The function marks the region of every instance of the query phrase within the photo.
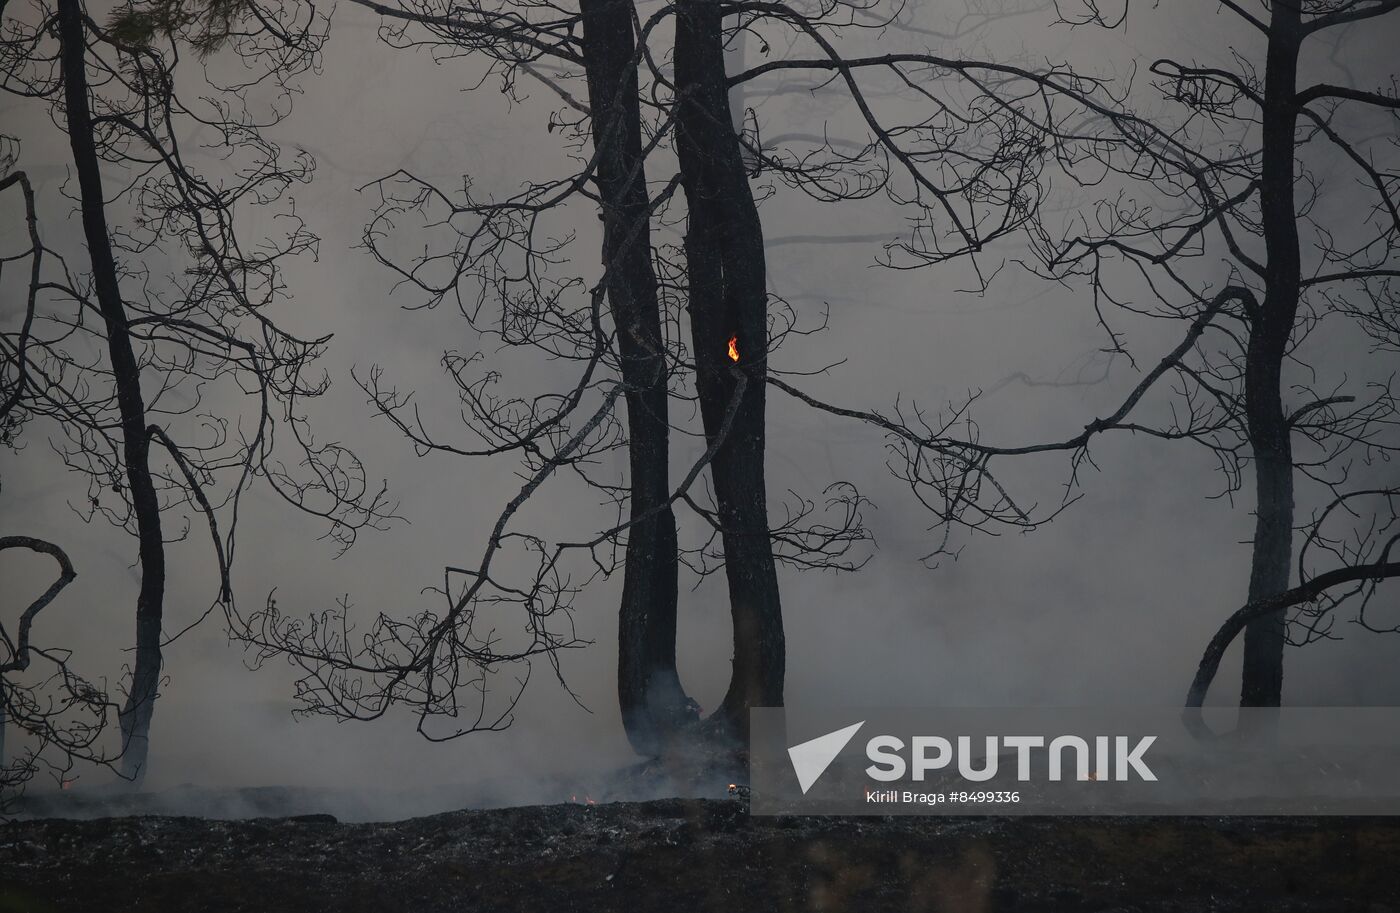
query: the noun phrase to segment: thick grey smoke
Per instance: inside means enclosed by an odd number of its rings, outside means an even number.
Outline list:
[[[926,515],[886,469],[879,435],[775,396],[770,401],[769,479],[776,500],[789,488],[813,498],[829,483],[850,479],[878,506],[867,516],[880,547],[857,575],[783,574],[790,704],[943,705],[1179,704],[1207,638],[1246,593],[1250,498],[1208,500],[1224,484],[1203,449],[1120,435],[1094,445],[1095,468],[1082,473],[1083,499],[1034,535],[973,536],[959,559],[929,570],[918,560],[933,548]],[[356,246],[375,199],[357,188],[400,167],[451,186],[469,173],[476,187],[506,193],[529,179],[569,167],[548,119],[558,100],[542,89],[514,105],[468,61],[434,62],[428,54],[389,48],[376,38],[374,16],[350,5],[337,11],[322,73],[306,79],[293,116],[275,131],[279,142],[311,151],[320,163],[314,184],[297,192],[298,211],[323,239],[319,257],[291,268],[290,329],[336,333],[327,367],[337,385],[313,414],[323,436],[350,444],[393,488],[410,523],[369,535],[338,561],[316,524],[260,493],[247,499],[234,578],[243,603],[255,606],[274,588],[283,611],[319,611],[346,594],[362,619],[381,609],[403,615],[428,603],[446,565],[472,565],[499,508],[518,485],[514,464],[416,456],[388,423],[373,420],[348,371],[380,363],[399,387],[417,389],[443,437],[463,437],[437,361],[446,347],[471,352],[481,344],[453,311],[404,312],[416,300],[392,289],[392,276]],[[1139,376],[1119,359],[1100,383],[1027,384],[1104,375],[1103,338],[1088,301],[1007,265],[986,296],[959,292],[973,284],[966,265],[902,272],[875,267],[882,243],[905,230],[899,214],[883,204],[820,205],[783,191],[763,205],[772,287],[811,325],[831,313],[826,333],[789,340],[777,367],[801,371],[841,363],[803,386],[845,406],[888,409],[898,394],[933,409],[981,388],[982,438],[1011,443],[1072,434],[1109,409]],[[614,704],[617,580],[592,587],[577,605],[576,624],[594,646],[561,657],[575,703],[541,664],[510,729],[433,746],[419,738],[405,714],[362,725],[292,719],[292,669],[278,662],[251,674],[216,614],[167,650],[167,683],[156,711],[148,787],[292,785],[377,789],[475,783],[504,801],[563,801],[561,778],[615,768],[631,759]],[[84,483],[61,470],[35,424],[20,455],[3,457],[2,530],[46,537],[67,547],[80,577],[44,615],[36,635],[72,648],[82,670],[116,685],[133,635],[135,543],[114,529],[82,525],[68,506],[82,497]],[[1114,77],[1164,49],[1207,62],[1255,40],[1215,16],[1212,2],[1134,6],[1127,29],[1115,34],[1045,30],[1046,11],[998,19],[956,41],[892,30],[870,42],[1072,61]],[[1285,698],[1293,704],[1400,704],[1394,641],[1337,624],[1344,638],[1289,652]],[[21,162],[37,183],[49,242],[76,256],[82,251],[65,185],[65,140],[40,107],[8,98],[0,112],[5,131],[23,139]],[[728,675],[729,615],[719,580],[681,596],[681,675],[702,705],[717,704]],[[172,549],[166,629],[180,630],[208,607],[215,587],[206,543],[196,534]],[[831,90],[749,98],[771,134],[851,126],[849,113]],[[553,535],[578,534],[608,523],[591,493],[557,483],[532,508],[527,522]],[[44,585],[49,568],[31,557],[3,556],[4,612]],[[1125,322],[1129,345],[1150,365],[1180,338],[1176,323]],[[1019,479],[1054,501],[1067,474],[1064,458],[1018,466]],[[596,221],[580,211],[574,257],[593,264],[598,246]],[[918,8],[912,21],[947,31],[956,0]],[[1363,37],[1352,67],[1384,58],[1384,36]],[[1226,702],[1236,695],[1238,670],[1227,664],[1212,696]],[[1354,341],[1336,344],[1337,369],[1363,351]],[[515,367],[520,382],[542,387],[552,379]],[[17,302],[7,295],[0,318],[13,319]],[[692,438],[675,465],[701,452]],[[993,268],[1014,249],[985,259]]]

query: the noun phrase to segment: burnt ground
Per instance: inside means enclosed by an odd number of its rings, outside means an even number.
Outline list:
[[[667,800],[588,805],[572,804],[456,812],[389,823],[339,823],[327,816],[232,821],[168,817],[17,821],[0,825],[0,911],[376,911],[734,911],[1086,911],[1262,911],[1400,913],[1400,818],[1189,819],[975,818],[751,818],[742,800]]]

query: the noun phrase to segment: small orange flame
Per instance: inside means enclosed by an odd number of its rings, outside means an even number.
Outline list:
[[[736,363],[740,362],[740,355],[738,349],[738,344],[737,335],[732,335],[728,341],[727,353],[730,360]]]

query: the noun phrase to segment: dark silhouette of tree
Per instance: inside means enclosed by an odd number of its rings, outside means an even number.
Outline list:
[[[61,786],[71,781],[68,776],[79,762],[107,765],[114,759],[104,754],[97,742],[106,725],[109,712],[116,709],[104,692],[72,670],[70,650],[40,645],[33,637],[33,627],[38,616],[77,575],[66,553],[55,544],[29,536],[4,536],[0,538],[0,551],[20,549],[51,557],[59,566],[59,576],[19,615],[14,633],[0,620],[0,744],[0,814],[36,774],[46,769]],[[8,751],[8,729],[15,728],[21,738],[21,752]]]
[[[1321,82],[1305,87],[1298,73],[1301,50],[1330,38],[1344,51],[1347,27],[1392,13],[1394,3],[1361,1],[1266,5],[1258,16],[1231,2],[1221,4],[1227,15],[1239,16],[1262,38],[1256,58],[1234,50],[1234,69],[1159,60],[1150,67],[1160,101],[1149,116],[1136,113],[1138,97],[1131,81],[1090,80],[1067,67],[1039,72],[900,52],[859,60],[773,60],[754,71],[823,66],[844,77],[866,70],[933,66],[1026,85],[1025,95],[1061,105],[1060,119],[1039,121],[1025,139],[1053,157],[1042,182],[1074,189],[1045,205],[1003,209],[1025,214],[1040,277],[1087,291],[1108,337],[1108,352],[1136,365],[1112,316],[1115,311],[1183,321],[1188,327],[1179,344],[1145,371],[1114,410],[1057,441],[999,445],[981,440],[973,409],[980,392],[935,414],[901,402],[888,414],[824,402],[775,377],[770,383],[816,408],[873,425],[887,432],[895,469],[945,533],[929,557],[957,553],[953,530],[1034,529],[1073,502],[1096,436],[1120,431],[1203,444],[1216,456],[1233,493],[1246,466],[1254,467],[1256,518],[1248,602],[1219,633],[1210,651],[1224,650],[1219,638],[1247,632],[1241,704],[1266,707],[1280,703],[1286,609],[1296,606],[1297,642],[1328,636],[1334,608],[1348,597],[1371,592],[1379,554],[1388,554],[1397,488],[1374,478],[1395,451],[1396,404],[1382,359],[1361,369],[1357,393],[1321,388],[1316,378],[1326,356],[1310,354],[1308,338],[1325,321],[1367,334],[1377,354],[1397,350],[1396,259],[1400,182],[1392,140],[1398,110],[1395,92]],[[1046,505],[1002,483],[998,468],[1008,460],[1068,452],[1071,473],[1062,498]],[[1126,21],[1126,6],[1056,4],[1063,25],[1117,29]],[[1295,480],[1317,484],[1324,497],[1305,524],[1304,545],[1295,555]],[[959,250],[913,243],[900,249],[908,266],[944,263]],[[1213,676],[1220,655],[1203,662],[1198,689]],[[1346,580],[1360,583],[1341,597],[1318,598]],[[1345,182],[1354,177],[1366,198],[1353,202]],[[1370,629],[1391,630],[1366,620],[1364,599],[1358,621]],[[1295,556],[1300,584],[1290,589]],[[1208,265],[1224,260],[1226,276]]]
[[[39,772],[46,769],[62,786],[79,761],[107,765],[113,760],[97,745],[113,706],[103,691],[73,671],[70,650],[42,645],[32,637],[35,620],[77,576],[67,553],[53,543],[30,536],[0,535],[0,551],[23,550],[51,558],[58,566],[58,577],[19,614],[13,630],[0,618],[0,754],[0,814],[6,811],[10,803]],[[17,168],[20,144],[9,137],[0,135],[0,197],[20,196],[28,249],[0,254],[0,279],[8,264],[28,262],[18,328],[0,335],[0,344],[6,356],[0,382],[0,445],[15,450],[30,412],[31,387],[27,355],[34,338],[46,256],[50,254],[41,237],[35,193],[26,171]],[[12,729],[18,732],[20,751],[11,751],[8,735]]]
[[[244,85],[222,87],[213,112],[187,107],[174,82],[181,51],[240,54],[285,100],[319,55],[323,24],[309,8],[241,0],[152,0],[123,7],[106,27],[89,19],[78,0],[60,0],[37,27],[5,32],[8,89],[49,100],[68,133],[87,254],[84,275],[32,281],[23,328],[6,335],[6,430],[38,417],[57,421],[70,441],[64,459],[92,479],[91,506],[136,535],[141,567],[136,660],[122,720],[127,774],[140,777],[160,670],[168,512],[185,507],[208,525],[222,576],[215,603],[257,659],[290,658],[305,711],[366,720],[407,704],[435,740],[507,725],[537,659],[565,685],[559,652],[582,645],[571,616],[579,592],[620,572],[618,696],[628,739],[647,756],[686,736],[743,737],[751,706],[782,704],[786,661],[778,567],[849,571],[863,564],[862,495],[844,484],[776,508],[765,472],[768,390],[885,433],[893,470],[937,520],[929,561],[958,551],[961,533],[1035,529],[1072,503],[1099,434],[1125,432],[1207,446],[1233,493],[1252,470],[1256,521],[1248,597],[1212,640],[1187,703],[1199,705],[1228,643],[1245,633],[1244,705],[1279,704],[1284,640],[1326,637],[1337,606],[1357,599],[1362,623],[1378,582],[1391,576],[1396,489],[1377,469],[1395,450],[1395,400],[1378,358],[1330,388],[1316,378],[1332,366],[1311,348],[1323,323],[1368,336],[1378,354],[1400,350],[1395,290],[1400,182],[1391,140],[1400,104],[1392,91],[1306,79],[1305,50],[1397,10],[1389,0],[1220,5],[1259,36],[1226,67],[1156,60],[1147,89],[1054,67],[885,47],[887,35],[921,42],[898,3],[681,0],[648,13],[627,0],[354,3],[379,15],[385,42],[484,62],[513,102],[542,87],[558,102],[547,123],[572,164],[502,195],[466,177],[450,188],[403,169],[366,185],[375,202],[364,245],[420,307],[455,306],[484,350],[445,352],[441,363],[472,441],[450,441],[378,364],[354,375],[373,407],[423,454],[519,460],[522,481],[495,519],[475,562],[445,567],[438,607],[403,616],[384,609],[359,631],[349,603],[303,620],[268,603],[248,614],[234,606],[229,577],[238,496],[257,475],[297,507],[327,518],[344,545],[389,512],[350,453],[312,439],[299,403],[326,388],[308,372],[329,337],[303,340],[277,329],[269,310],[283,295],[277,264],[316,243],[300,223],[269,247],[247,248],[232,231],[236,208],[278,204],[288,186],[310,178],[310,160],[286,156],[262,134],[286,109],[253,117]],[[1131,314],[1179,322],[1183,329],[1108,412],[1056,440],[1003,445],[982,440],[970,397],[934,411],[903,397],[887,412],[818,399],[774,359],[784,342],[820,330],[770,291],[761,205],[784,192],[835,205],[883,195],[910,228],[882,257],[894,269],[969,263],[983,291],[1029,238],[1031,274],[1087,293],[1118,363],[1139,361],[1118,321]],[[733,629],[733,668],[722,703],[705,718],[676,671],[679,585],[724,572]],[[809,93],[817,83],[848,107],[838,130],[769,134],[757,108],[768,93]],[[598,499],[607,515],[579,535],[538,531],[540,492],[568,479]],[[194,173],[176,136],[175,123],[199,123],[242,160],[229,187]],[[1063,498],[1043,503],[1003,482],[1003,465],[1047,455],[1070,458]],[[201,384],[221,381],[255,391],[255,434],[200,408]],[[192,263],[165,291],[141,260],[182,246]],[[1120,28],[1127,12],[1057,4],[1064,25]],[[600,220],[600,270],[573,256],[579,213]],[[1322,188],[1357,178],[1366,201],[1337,213]],[[272,455],[272,427],[290,431],[295,471]],[[174,427],[182,415],[215,430],[212,444]],[[1301,522],[1298,485],[1323,494]],[[703,440],[699,455],[678,463],[676,442]],[[69,339],[101,343],[103,360],[85,357]],[[45,250],[34,235],[31,268],[39,278]],[[33,235],[32,188],[7,176],[26,198]]]
[[[1149,68],[1167,111],[1148,118],[1114,117],[1123,156],[1101,155],[1118,199],[1098,198],[1098,226],[1043,234],[1041,251],[1053,277],[1086,277],[1098,303],[1131,309],[1116,268],[1150,284],[1163,316],[1185,315],[1225,281],[1238,289],[1209,347],[1176,371],[1189,418],[1166,429],[1167,436],[1200,440],[1218,453],[1233,491],[1243,465],[1253,466],[1255,517],[1248,604],[1277,604],[1274,612],[1251,612],[1244,628],[1242,706],[1280,705],[1289,593],[1308,591],[1316,573],[1313,555],[1329,552],[1346,567],[1363,567],[1385,549],[1396,489],[1369,478],[1396,450],[1396,402],[1384,366],[1349,365],[1335,387],[1320,390],[1318,374],[1330,368],[1312,337],[1362,330],[1379,350],[1394,349],[1395,277],[1400,275],[1400,173],[1392,139],[1400,106],[1393,91],[1309,81],[1305,53],[1356,40],[1352,25],[1394,13],[1396,4],[1366,0],[1240,4],[1224,0],[1222,13],[1246,24],[1256,42],[1234,50],[1231,67],[1158,59]],[[1319,485],[1325,499],[1310,519],[1299,521],[1298,481]],[[1300,617],[1298,643],[1327,634],[1327,627]],[[1095,9],[1079,21],[1111,27],[1121,24]],[[1214,258],[1230,273],[1223,279],[1206,264]],[[1332,530],[1344,514],[1357,521],[1349,528]],[[1300,551],[1293,532],[1301,526],[1306,534]],[[1296,559],[1299,585],[1290,589]]]
[[[23,404],[24,419],[43,418],[67,440],[56,447],[69,467],[89,478],[86,519],[101,515],[137,538],[140,574],[134,659],[121,720],[123,776],[139,784],[147,768],[152,715],[161,679],[162,651],[173,638],[164,633],[167,542],[188,534],[189,518],[171,528],[168,513],[185,508],[204,518],[217,560],[219,582],[210,608],[233,609],[232,567],[238,499],[256,476],[294,506],[329,520],[331,535],[347,548],[360,528],[379,524],[391,514],[383,492],[367,485],[360,463],[342,445],[318,443],[309,431],[301,403],[327,388],[311,367],[330,337],[302,340],[278,328],[272,307],[283,294],[279,261],[313,248],[316,240],[289,211],[287,236],[249,247],[234,232],[235,211],[252,205],[275,205],[289,186],[310,177],[309,161],[284,159],[245,100],[249,85],[281,85],[319,42],[309,26],[279,30],[269,15],[261,31],[196,35],[192,43],[205,53],[224,43],[263,70],[248,85],[222,86],[219,98],[191,108],[176,90],[175,72],[186,25],[134,30],[129,18],[108,29],[90,18],[80,0],[57,0],[55,7],[36,6],[37,21],[4,20],[5,90],[49,102],[69,141],[87,260],[84,273],[55,256],[57,275],[40,279],[36,252],[29,310],[18,336],[6,335],[7,393]],[[192,169],[178,134],[184,127],[205,130],[212,147],[226,151],[233,175],[211,181]],[[216,414],[203,403],[224,392],[238,397],[229,413]],[[278,428],[292,446],[273,447]],[[299,41],[301,54],[276,55]],[[273,104],[273,121],[286,112]]]
[[[559,651],[582,645],[570,621],[575,596],[593,581],[623,571],[619,629],[619,698],[630,741],[643,755],[691,732],[714,737],[744,734],[749,707],[782,702],[785,656],[777,566],[851,570],[863,564],[862,497],[848,485],[828,488],[825,508],[802,496],[774,523],[764,470],[766,395],[770,386],[804,397],[774,369],[773,355],[785,341],[815,330],[769,290],[756,181],[767,195],[783,188],[832,204],[885,194],[915,227],[894,253],[925,264],[972,256],[1025,227],[1039,195],[1039,172],[1065,138],[1049,99],[1096,91],[1095,82],[1070,73],[919,54],[845,58],[837,44],[842,35],[875,36],[893,20],[872,4],[832,2],[805,9],[785,4],[690,0],[643,16],[631,2],[587,0],[575,11],[549,3],[387,4],[356,0],[383,18],[380,35],[394,46],[431,48],[439,58],[474,55],[515,99],[531,81],[560,100],[548,126],[574,154],[578,169],[497,198],[467,178],[451,189],[402,170],[369,185],[378,203],[364,244],[414,296],[412,308],[452,304],[486,344],[554,366],[572,365],[573,380],[532,395],[528,373],[510,380],[480,352],[447,351],[441,360],[475,442],[449,441],[378,365],[356,377],[381,414],[410,439],[418,453],[521,459],[523,483],[495,520],[478,562],[447,568],[438,592],[446,605],[403,619],[382,611],[352,638],[348,604],[303,620],[275,604],[242,619],[240,634],[263,660],[284,656],[300,666],[303,709],[342,718],[373,719],[399,704],[413,708],[422,734],[437,740],[508,725],[533,659],[546,659],[560,680]],[[682,568],[700,577],[725,571],[734,636],[733,668],[726,696],[705,721],[676,676],[676,591]],[[734,110],[731,92],[750,100],[800,77],[827,82],[834,75],[868,137],[842,142],[806,134],[765,140],[756,114]],[[520,529],[528,502],[564,476],[578,480],[616,510],[617,522],[570,542]],[[580,208],[595,211],[603,225],[601,278],[580,276],[569,253],[574,230],[566,215]],[[741,33],[783,50],[777,58],[734,74],[725,71],[726,48]],[[705,451],[685,468],[672,467],[670,442],[696,432],[675,417],[677,401],[699,411]],[[708,531],[698,546],[678,537],[680,505]],[[502,607],[522,609],[523,635],[501,633]],[[626,449],[627,477],[614,482],[603,455]],[[919,84],[914,114],[879,78],[894,86]],[[501,672],[521,670],[503,698],[487,697]]]
[[[676,5],[675,54],[677,152],[687,203],[687,222],[684,246],[688,283],[688,311],[701,412],[707,440],[723,440],[711,463],[717,519],[722,538],[734,636],[733,670],[729,688],[716,714],[735,732],[746,733],[749,707],[783,705],[785,643],[776,569],[770,541],[765,474],[765,406],[769,323],[767,277],[763,234],[739,137],[734,131],[725,66],[721,4],[704,0],[682,0]]]
[[[308,629],[270,612],[249,621],[248,637],[271,654],[291,654],[312,673],[312,708],[352,716],[376,716],[397,701],[420,708],[420,730],[430,717],[458,715],[457,689],[471,684],[484,690],[485,676],[462,682],[462,665],[487,670],[578,645],[572,634],[556,635],[546,623],[566,614],[574,591],[560,565],[571,553],[586,552],[599,575],[622,567],[624,580],[619,622],[619,698],[628,734],[639,751],[651,754],[699,713],[680,684],[675,665],[679,549],[673,505],[683,499],[695,506],[689,490],[705,467],[727,459],[733,425],[762,426],[762,383],[738,385],[759,392],[745,401],[731,391],[700,391],[708,448],[676,490],[669,479],[670,387],[684,353],[662,325],[676,320],[670,274],[671,262],[656,255],[650,223],[685,179],[676,175],[656,197],[648,189],[646,163],[682,116],[669,112],[645,143],[638,75],[647,36],[662,17],[642,24],[630,3],[585,2],[577,17],[536,23],[475,9],[440,15],[372,7],[382,14],[426,27],[435,41],[493,56],[508,83],[522,71],[547,81],[576,113],[591,113],[590,123],[575,130],[576,141],[593,147],[582,173],[539,185],[504,203],[449,202],[448,195],[404,173],[378,184],[384,205],[365,237],[374,254],[437,302],[477,283],[479,296],[462,307],[472,325],[508,344],[583,363],[582,379],[567,394],[497,400],[488,390],[496,375],[473,381],[464,373],[476,360],[449,353],[444,360],[478,433],[491,445],[481,451],[445,444],[430,436],[405,396],[382,385],[378,367],[362,381],[373,402],[421,448],[467,455],[524,454],[532,475],[501,516],[482,563],[442,618],[425,613],[416,624],[422,638],[381,614],[366,658],[349,653],[326,618]],[[736,608],[736,655],[748,655],[752,617],[777,634],[776,650],[736,668],[732,697],[711,720],[715,732],[736,733],[756,692],[745,683],[763,674],[770,697],[781,698],[781,625],[762,477],[760,433],[758,474],[730,471],[716,487],[721,510],[704,512],[724,538]],[[582,542],[549,544],[527,533],[504,534],[505,525],[537,488],[563,467],[577,473],[626,512],[626,520]],[[603,223],[603,276],[583,297],[583,313],[571,297],[581,281],[546,278],[562,258],[562,244],[536,238],[535,225],[552,210],[579,196],[598,206]],[[460,230],[461,248],[401,267],[386,247],[387,230],[402,212],[422,212],[444,203],[475,225]],[[530,643],[508,653],[468,640],[480,603],[518,602],[527,612]],[[492,567],[503,545],[522,545],[538,554],[539,568],[523,587],[498,580]],[[749,282],[746,324],[755,366],[768,339],[760,237],[756,298]],[[624,488],[585,475],[599,454],[623,446],[629,451],[629,484]],[[586,104],[542,72],[541,59],[583,70]],[[717,325],[712,358],[727,380],[738,369],[728,358],[730,332]],[[718,72],[705,76],[723,108],[729,145],[737,157],[740,148],[728,120],[722,60]],[[853,525],[821,534],[837,560],[861,534]],[[502,714],[479,714],[449,736],[506,724],[513,698]],[[481,322],[481,305],[490,296],[502,306],[497,329]],[[612,414],[619,395],[627,402],[627,439]],[[738,512],[750,531],[737,537],[723,525]],[[595,373],[601,364],[620,380],[601,386]],[[408,656],[392,660],[379,650],[390,645],[406,648]],[[599,408],[572,416],[589,397],[602,397]],[[561,38],[570,22],[581,26],[582,40]],[[364,688],[354,677],[377,672],[375,688]],[[523,272],[505,262],[513,255],[525,261]],[[432,269],[446,263],[446,279],[431,276]],[[600,320],[603,300],[608,304],[609,328]],[[729,492],[756,482],[740,499]],[[389,38],[409,42],[402,30],[392,30]]]
[[[58,0],[57,19],[66,122],[79,188],[82,224],[91,264],[93,289],[104,330],[121,429],[122,461],[138,543],[141,581],[136,610],[136,648],[131,685],[121,721],[127,775],[140,776],[147,758],[150,726],[160,674],[163,607],[166,573],[161,508],[150,468],[151,435],[147,431],[145,399],[141,387],[141,370],[134,350],[128,315],[122,297],[105,211],[105,195],[99,165],[87,78],[87,32],[81,0]]]
[[[1186,708],[1201,708],[1227,647],[1256,619],[1287,611],[1292,608],[1322,602],[1325,607],[1321,610],[1328,613],[1347,597],[1361,595],[1363,605],[1373,597],[1380,581],[1400,576],[1400,562],[1388,560],[1400,539],[1394,536],[1386,542],[1378,561],[1337,568],[1318,574],[1300,585],[1241,607],[1226,620],[1208,644],[1188,692]],[[1328,595],[1328,591],[1349,584],[1357,585],[1340,595]]]
[[[619,624],[618,694],[626,730],[642,752],[654,751],[653,734],[667,731],[687,716],[689,706],[676,669],[676,637],[678,589],[678,540],[670,490],[669,397],[660,294],[651,257],[650,205],[642,146],[641,115],[631,6],[606,0],[582,0],[580,8],[588,98],[595,118],[594,147],[598,155],[596,182],[604,225],[603,263],[608,265],[607,297],[615,325],[625,330],[617,335],[620,374],[627,388],[630,541],[625,553]]]

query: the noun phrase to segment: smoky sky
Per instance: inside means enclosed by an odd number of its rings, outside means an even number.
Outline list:
[[[1251,496],[1249,480],[1234,498],[1211,498],[1224,486],[1213,459],[1203,448],[1123,434],[1098,440],[1080,477],[1080,501],[1037,532],[965,536],[958,559],[921,563],[936,541],[929,517],[888,469],[879,433],[770,394],[768,476],[774,511],[790,490],[819,501],[827,485],[849,480],[874,503],[866,518],[878,544],[862,571],[840,575],[781,570],[791,705],[1007,706],[1180,703],[1204,643],[1247,591]],[[542,86],[522,84],[524,99],[505,96],[479,62],[386,46],[371,13],[348,4],[335,11],[321,71],[303,77],[292,115],[270,133],[287,149],[305,149],[318,160],[313,183],[293,190],[298,212],[321,238],[318,257],[302,257],[286,271],[292,297],[279,316],[292,331],[335,334],[324,364],[335,386],[307,409],[321,437],[349,444],[398,499],[405,522],[367,534],[340,559],[318,525],[255,487],[245,500],[234,577],[241,604],[256,606],[275,588],[283,612],[318,612],[345,596],[366,624],[378,610],[401,617],[431,604],[445,566],[474,566],[498,511],[521,483],[512,461],[418,456],[387,422],[376,420],[349,373],[378,364],[399,388],[417,390],[424,413],[444,439],[467,439],[438,360],[446,349],[498,358],[513,389],[546,390],[569,377],[565,366],[498,353],[451,309],[407,311],[417,300],[359,246],[376,199],[365,184],[401,168],[453,188],[468,174],[475,189],[505,195],[530,180],[567,173],[577,165],[549,122],[561,102]],[[1140,369],[1104,355],[1105,337],[1082,290],[1043,283],[1016,265],[1016,246],[988,253],[981,265],[1002,270],[982,294],[967,262],[903,271],[878,266],[884,243],[907,233],[906,215],[882,200],[832,205],[777,187],[762,200],[771,290],[823,333],[790,338],[773,360],[782,371],[831,370],[793,382],[844,407],[889,409],[897,398],[936,410],[977,390],[982,439],[1009,444],[1071,436],[1109,409],[1181,337],[1180,323],[1117,317]],[[614,697],[619,576],[591,586],[575,605],[577,630],[594,645],[560,657],[574,701],[541,663],[509,730],[428,745],[402,713],[368,724],[291,718],[293,669],[276,661],[253,673],[216,613],[166,650],[166,682],[154,716],[149,786],[291,784],[352,786],[542,778],[561,769],[611,767],[630,760]],[[910,3],[899,27],[846,39],[850,53],[899,48],[1074,65],[1119,80],[1160,54],[1229,65],[1233,51],[1260,61],[1260,41],[1206,0],[1133,6],[1122,30],[1047,28],[1050,11],[1027,3],[1014,14],[970,19],[960,1]],[[4,532],[44,536],[66,547],[80,576],[36,624],[36,638],[70,647],[82,672],[116,685],[134,635],[135,540],[74,515],[86,481],[62,469],[36,422],[18,455],[5,454],[0,506]],[[1358,630],[1341,617],[1332,640],[1288,651],[1284,700],[1294,704],[1400,704],[1399,641]],[[37,185],[46,240],[75,259],[84,252],[71,198],[66,141],[42,103],[6,97],[0,104],[3,132],[22,139],[20,162]],[[682,591],[678,655],[683,680],[704,708],[717,705],[729,676],[729,611],[721,579]],[[859,132],[848,103],[821,75],[754,83],[743,94],[766,134]],[[196,534],[171,549],[165,628],[177,631],[206,611],[215,586],[207,542]],[[520,524],[550,537],[580,537],[610,524],[594,493],[559,478],[537,495]],[[0,557],[7,619],[47,583],[50,568],[36,557]],[[1347,33],[1350,75],[1381,72],[1400,35],[1387,25]],[[1062,498],[1068,462],[1057,455],[1010,467],[1012,480],[1044,505]],[[569,250],[577,274],[596,279],[600,239],[596,214],[575,206],[558,226],[578,233]],[[1322,345],[1320,372],[1359,381],[1370,357],[1364,341],[1341,334]],[[703,450],[698,417],[678,405],[673,472],[682,472]],[[1239,690],[1235,650],[1211,696],[1229,702]],[[22,224],[5,209],[5,250],[22,243]],[[20,312],[7,277],[2,316],[8,326]],[[1318,76],[1340,72],[1341,61],[1307,61]],[[246,236],[268,228],[254,210],[241,227]],[[752,36],[739,54],[751,64],[763,57]],[[1345,208],[1346,185],[1339,182],[1327,204]],[[881,105],[905,104],[893,85]],[[658,240],[680,241],[674,224]]]

